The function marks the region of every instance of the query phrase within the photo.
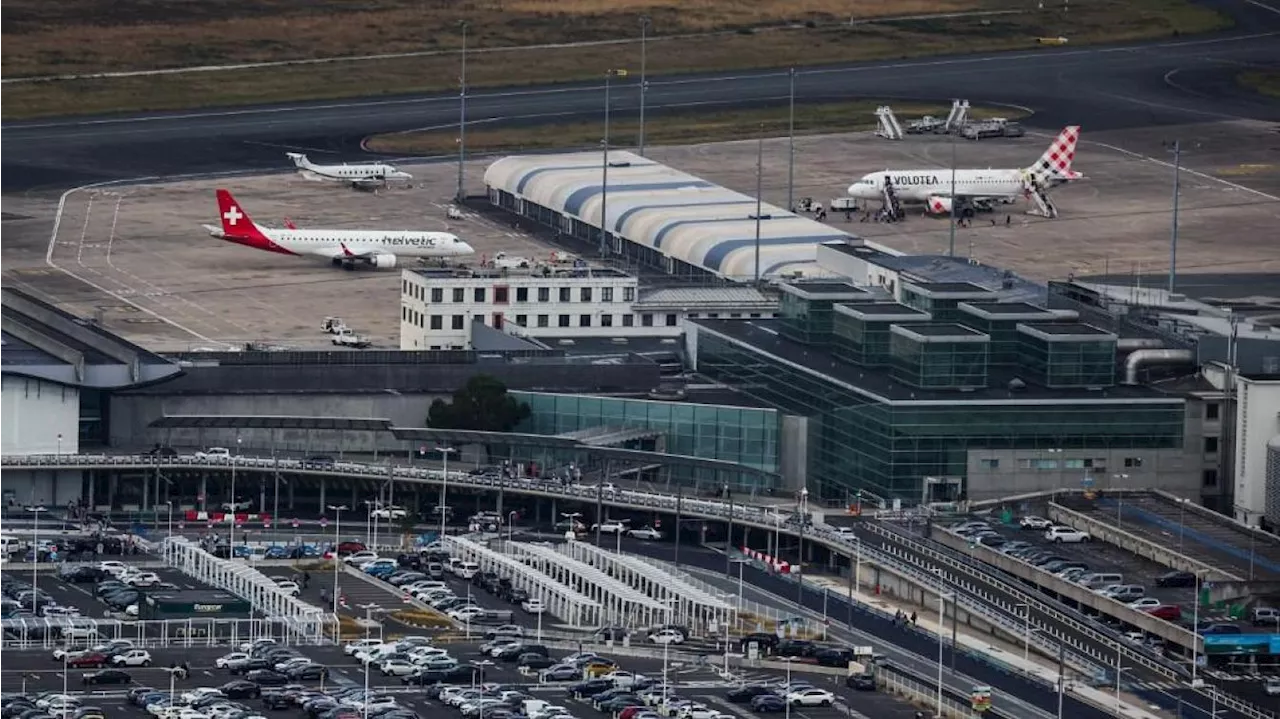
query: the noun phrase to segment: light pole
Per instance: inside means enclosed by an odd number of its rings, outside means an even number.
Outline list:
[[[957,165],[955,135],[954,130],[950,136],[951,152],[950,203],[949,220],[949,233],[948,256],[953,258],[955,254],[956,212],[956,169]],[[941,705],[939,705],[939,713],[941,713]]]
[[[741,617],[744,592],[743,569],[743,565],[750,563],[750,560],[745,558],[736,558],[731,560],[731,564],[738,564],[738,581],[737,604],[737,613]]]
[[[1030,618],[1031,620],[1031,606],[1027,603],[1017,603],[1014,607],[1021,607],[1024,611],[1024,664],[1029,661],[1029,645],[1031,633]]]
[[[647,86],[647,33],[652,20],[647,16],[641,16],[639,20],[641,27],[641,54],[640,77],[639,120],[638,147],[638,154],[643,157],[645,153],[645,118]]]
[[[507,539],[509,543],[512,541],[513,529],[514,520],[519,516],[519,511],[513,510],[508,513],[507,521],[508,519],[508,534]]]
[[[662,669],[663,699],[664,705],[667,699],[669,691],[668,673],[669,661],[669,657],[670,637],[668,635],[663,643],[663,660]],[[669,597],[663,600],[667,608],[667,615],[665,625],[670,626],[672,622],[672,608],[674,603],[679,600],[674,597]]]
[[[173,504],[172,499],[163,503],[167,509],[167,530],[168,536],[173,536]]]
[[[1118,486],[1117,480],[1123,481],[1129,478],[1129,474],[1118,473],[1112,475],[1113,485],[1116,490],[1117,512],[1116,514],[1117,526],[1122,525],[1122,514],[1123,500],[1122,489]]]
[[[466,123],[467,78],[466,72],[468,25],[467,21],[462,21],[460,25],[462,30],[462,43],[461,58],[459,120],[459,145],[457,175],[456,200],[460,203],[465,199],[464,180],[464,168],[466,141],[465,127]]]
[[[31,510],[34,516],[33,542],[32,555],[32,586],[33,594],[38,594],[38,577],[39,555],[40,548],[38,531],[40,514],[48,510],[42,506],[33,506]],[[37,608],[37,597],[33,595],[33,601],[32,612],[35,613]]]
[[[793,66],[789,71],[789,109],[788,132],[788,179],[787,212],[794,212],[794,204],[793,200],[794,190],[794,159],[795,155],[794,140],[795,108],[795,90],[797,71]]]
[[[237,435],[236,440],[236,454],[230,458],[231,464],[230,501],[230,507],[231,519],[229,529],[229,539],[228,556],[234,559],[235,555],[234,533],[238,511],[235,488],[236,482],[236,471],[241,445],[242,438]]]
[[[370,667],[373,662],[363,662],[364,666],[364,689],[363,698],[363,718],[368,719],[369,711],[369,685]],[[371,626],[371,612],[380,606],[374,603],[362,605],[365,610],[365,639],[368,640]]]
[[[937,705],[937,717],[944,717],[943,698],[943,667],[944,645],[945,602],[947,598],[955,599],[955,594],[939,592],[939,617],[937,629],[938,637],[937,693],[936,699]]]
[[[761,123],[757,142],[757,173],[756,193],[757,197],[755,215],[754,262],[754,282],[759,285],[761,278],[760,254],[761,250],[762,194],[763,155],[764,123]]]
[[[1168,293],[1174,293],[1176,284],[1177,250],[1179,227],[1180,171],[1181,146],[1180,140],[1175,140],[1172,145],[1172,151],[1174,158],[1174,173],[1172,207],[1171,241],[1170,248],[1170,265],[1167,289]]]
[[[335,534],[333,555],[334,569],[334,581],[332,602],[333,612],[336,618],[338,612],[339,588],[339,566],[341,562],[338,553],[338,546],[340,543],[340,524],[341,512],[349,508],[345,505],[328,505],[328,509],[335,512]]]
[[[61,445],[63,437],[62,433],[57,433],[56,438],[57,445],[56,458],[59,463],[61,458]]]
[[[442,447],[438,446],[434,449],[442,454],[442,474],[441,481],[440,498],[438,510],[440,513],[440,540],[442,543],[446,533],[446,519],[447,515],[446,498],[448,475],[448,456],[456,451],[454,448],[447,446]]]
[[[473,678],[478,672],[478,682],[481,687],[484,685],[485,671],[487,667],[495,666],[495,662],[486,659],[480,660],[472,660],[470,663],[473,668]],[[486,698],[482,696],[477,703],[479,707],[479,714],[478,719],[483,719],[483,704]]]
[[[792,656],[779,658],[786,663],[787,670],[786,677],[786,692],[789,694],[792,690],[792,664],[797,657]],[[786,700],[784,695],[784,718],[789,719],[791,702]]]
[[[545,612],[545,592],[540,588],[538,598],[539,604],[543,609],[537,613],[536,635],[538,643],[541,644],[542,640],[542,616]]]
[[[1201,589],[1200,571],[1194,572],[1193,589],[1194,593],[1193,604],[1193,630],[1194,634],[1192,640],[1191,687],[1198,687],[1198,642],[1202,641],[1199,634],[1198,619]]]
[[[600,228],[600,244],[599,251],[602,258],[607,254],[608,242],[607,215],[609,152],[610,142],[611,78],[616,77],[625,77],[628,72],[624,69],[608,69],[605,74],[604,97],[604,136],[602,142],[602,174]]]

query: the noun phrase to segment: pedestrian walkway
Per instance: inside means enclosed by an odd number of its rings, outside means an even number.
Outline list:
[[[994,636],[975,634],[971,628],[961,627],[956,632],[956,640],[961,648],[970,652],[985,655],[997,662],[1023,671],[1051,685],[1057,686],[1059,675],[1056,660],[1051,662],[1033,651],[1028,654],[1023,646],[1017,646]],[[915,612],[917,627],[937,637],[939,630],[938,613],[925,607],[916,606],[895,597],[869,594],[859,589],[854,592],[854,600],[890,615],[902,613],[909,617]],[[1115,692],[1095,688],[1073,680],[1069,672],[1066,684],[1066,691],[1091,704],[1115,708],[1117,704]],[[1135,719],[1159,719],[1162,715],[1147,710],[1148,703],[1124,689],[1120,693],[1119,709],[1125,716]],[[820,576],[805,576],[804,581],[812,585],[820,586],[840,596],[847,597],[849,593],[848,580],[843,578]],[[1176,682],[1159,682],[1151,689],[1166,690],[1178,687]],[[949,635],[953,629],[950,625],[944,625],[942,631]]]

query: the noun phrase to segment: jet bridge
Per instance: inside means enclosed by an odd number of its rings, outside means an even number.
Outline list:
[[[463,560],[476,562],[483,571],[490,571],[510,580],[513,587],[527,591],[531,598],[541,600],[549,613],[576,627],[591,627],[600,626],[603,620],[603,608],[600,603],[531,568],[517,560],[464,537],[444,536],[442,540],[446,549],[453,555]]]
[[[736,604],[704,591],[659,568],[628,555],[609,551],[584,542],[570,542],[559,546],[562,561],[567,558],[592,566],[620,582],[648,595],[664,606],[670,602],[674,608],[669,623],[684,624],[697,633],[711,634],[712,623],[735,625],[736,621]]]
[[[601,623],[610,626],[642,627],[662,623],[668,612],[666,605],[616,580],[595,567],[576,560],[545,545],[507,541],[503,546],[504,552],[512,558],[538,570],[559,582],[584,593],[605,608]]]

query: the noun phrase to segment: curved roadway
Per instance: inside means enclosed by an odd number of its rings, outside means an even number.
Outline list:
[[[1037,125],[1048,128],[1075,123],[1096,130],[1245,118],[1280,121],[1280,103],[1235,87],[1234,76],[1244,68],[1276,64],[1280,45],[1280,4],[1251,0],[1205,0],[1236,19],[1236,28],[1228,34],[1125,46],[1042,49],[1033,51],[806,68],[796,84],[801,101],[854,97],[946,98],[959,96],[983,103],[1005,103],[1033,108]],[[60,189],[93,182],[154,176],[280,169],[285,149],[302,149],[332,159],[358,157],[361,140],[374,133],[457,124],[458,103],[456,95],[439,94],[397,98],[372,98],[131,116],[3,123],[3,192]],[[468,97],[468,121],[490,125],[591,117],[602,113],[602,89],[593,82],[532,88],[479,90]],[[786,71],[768,70],[651,78],[647,106],[655,112],[696,103],[745,106],[786,100],[788,80]],[[614,90],[615,112],[633,112],[639,97],[634,83]]]

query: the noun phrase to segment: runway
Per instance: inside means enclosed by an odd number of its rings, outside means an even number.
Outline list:
[[[800,102],[865,97],[940,100],[962,96],[977,104],[1007,103],[1035,111],[1030,123],[1046,129],[1079,123],[1091,131],[1239,119],[1280,120],[1280,104],[1237,88],[1233,77],[1243,69],[1275,63],[1280,24],[1280,9],[1244,0],[1215,0],[1212,4],[1237,17],[1234,33],[1125,46],[1038,49],[1031,51],[807,68],[799,74],[795,89]],[[3,192],[8,193],[64,189],[93,182],[146,177],[282,169],[282,152],[301,150],[328,161],[351,159],[362,154],[360,142],[372,133],[452,126],[458,122],[457,95],[437,95],[373,98],[132,116],[5,123],[3,127]],[[468,95],[468,122],[487,126],[592,117],[603,112],[603,90],[594,82],[529,88],[481,90]],[[787,101],[788,71],[774,70],[650,78],[646,103],[649,114],[693,106],[749,106]],[[638,110],[638,77],[628,85],[613,84],[613,112],[624,115]]]

